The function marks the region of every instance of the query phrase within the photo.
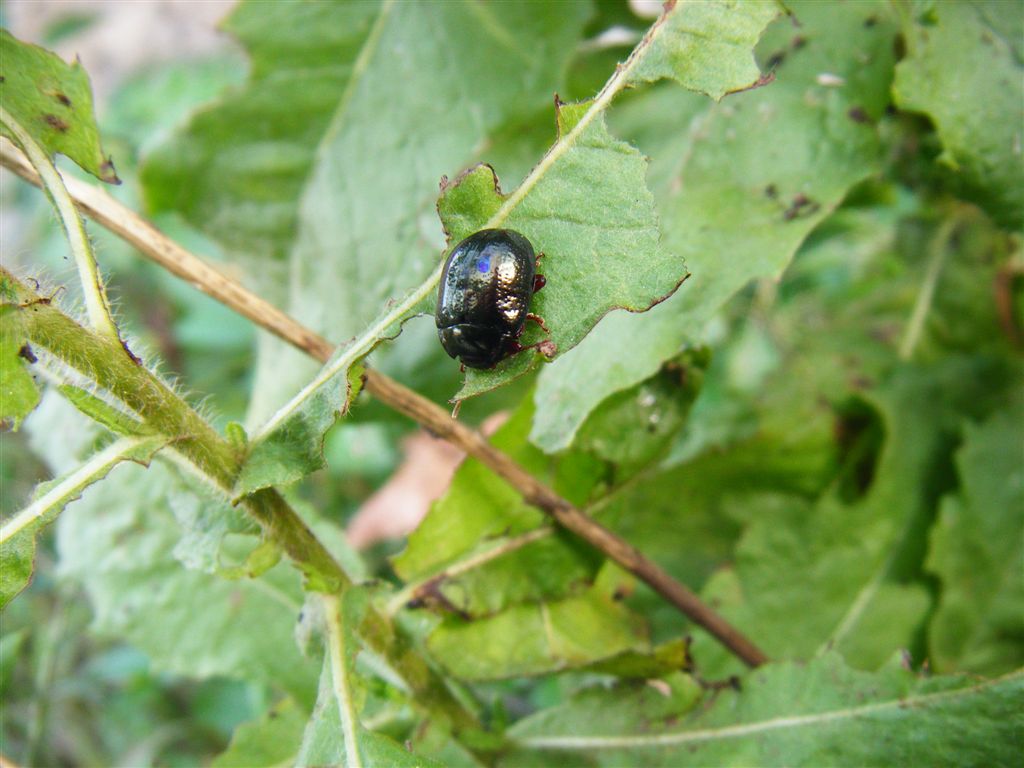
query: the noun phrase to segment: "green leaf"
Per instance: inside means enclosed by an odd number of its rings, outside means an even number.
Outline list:
[[[525,439],[532,407],[528,399],[493,439],[494,444],[539,477],[549,477],[556,488],[602,522],[690,583],[700,583],[727,552],[737,532],[736,522],[720,512],[721,496],[794,485],[792,465],[803,466],[791,440],[777,450],[787,452],[778,469],[755,450],[768,447],[767,441],[723,462],[716,456],[684,468],[660,472],[650,466],[663,452],[666,437],[671,437],[701,376],[699,359],[682,368],[672,368],[596,414],[590,438],[557,459],[547,459]],[[594,579],[604,557],[565,532],[549,525],[502,481],[470,458],[458,469],[449,490],[410,537],[405,551],[393,560],[393,566],[406,585],[388,604],[392,613],[408,603],[455,610],[467,617],[489,616],[519,602],[552,600],[576,594]],[[652,414],[660,416],[653,432],[633,428],[637,412],[648,425]],[[594,451],[626,463],[610,466],[582,449]]]
[[[506,757],[505,765],[615,766],[766,765],[815,766],[1011,764],[1019,751],[1019,700],[1024,691],[1024,673],[1019,671],[990,681],[956,677],[920,677],[893,662],[875,674],[848,669],[836,653],[805,665],[785,663],[766,665],[742,681],[740,690],[709,691],[701,701],[641,685],[620,685],[610,689],[590,688],[567,704],[543,711],[516,724],[508,733],[518,748]]]
[[[684,423],[691,406],[699,391],[709,359],[707,352],[698,350],[668,363],[652,378],[626,391],[615,394],[602,403],[590,416],[580,432],[576,445],[578,449],[592,453],[617,466],[617,481],[652,463],[664,453]]]
[[[83,169],[107,183],[119,183],[112,162],[105,157],[101,148],[93,111],[91,88],[87,74],[78,62],[69,65],[54,54],[42,48],[18,41],[4,29],[0,29],[0,85],[3,95],[3,108],[52,155],[58,152],[67,156]],[[0,125],[0,134],[12,138],[6,127]]]
[[[306,728],[295,765],[303,766],[340,765],[351,766],[439,766],[435,761],[409,752],[390,738],[366,729],[359,719],[366,696],[366,687],[356,671],[356,658],[362,647],[355,630],[361,624],[367,605],[366,591],[352,586],[339,599],[330,597],[323,600],[327,626],[327,642],[333,645],[325,659],[316,706]]]
[[[682,260],[659,246],[660,234],[653,199],[646,186],[644,157],[634,148],[613,138],[607,131],[600,106],[593,101],[570,105],[557,105],[558,139],[541,164],[512,196],[502,196],[491,168],[481,165],[443,190],[437,206],[452,246],[476,230],[498,226],[520,231],[544,254],[540,267],[549,284],[535,297],[530,309],[547,320],[551,335],[531,329],[523,339],[526,345],[545,337],[563,353],[577,344],[607,312],[618,307],[641,313],[673,293],[688,274]],[[488,371],[469,370],[458,399],[488,391],[527,371],[536,361],[536,355],[515,355]],[[637,260],[643,261],[644,270],[636,270]]]
[[[156,464],[144,471],[129,465],[118,470],[111,483],[96,485],[58,519],[57,534],[60,573],[82,584],[94,609],[94,629],[99,635],[124,639],[147,653],[158,669],[196,678],[223,675],[269,684],[290,693],[300,702],[310,705],[315,687],[317,662],[300,656],[292,632],[302,606],[301,579],[295,570],[282,563],[257,579],[226,580],[202,571],[185,569],[175,556],[182,536],[173,509],[177,499],[190,494],[163,465]]]
[[[721,573],[705,590],[705,599],[720,603],[724,616],[762,641],[771,658],[807,658],[828,648],[837,648],[855,667],[875,668],[897,649],[910,647],[918,636],[931,599],[920,578],[920,549],[931,511],[931,481],[948,459],[950,425],[967,402],[976,401],[999,379],[982,363],[954,360],[935,367],[904,369],[866,398],[880,418],[885,440],[862,496],[845,504],[838,484],[812,503],[798,498],[781,498],[748,511],[750,522],[737,548],[735,569]],[[703,634],[697,634],[694,652],[705,670],[715,670],[724,657]]]
[[[191,129],[152,161],[145,175],[153,203],[182,210],[234,254],[257,254],[254,276],[265,295],[286,305],[292,315],[326,337],[342,341],[360,334],[350,349],[356,361],[397,330],[396,321],[423,308],[420,299],[436,292],[432,285],[411,301],[387,308],[388,301],[416,288],[437,266],[444,238],[433,211],[439,179],[481,159],[493,133],[550,101],[580,35],[590,5],[579,2],[561,5],[460,2],[430,6],[388,1],[357,4],[314,3],[269,13],[262,2],[243,3],[229,24],[249,47],[254,59],[254,76],[246,91],[197,116]],[[256,417],[267,415],[314,374],[307,360],[280,344],[264,345],[254,393]]]
[[[317,379],[307,388],[311,396],[294,401],[283,408],[253,437],[236,481],[235,495],[241,497],[262,488],[287,485],[325,466],[323,450],[325,434],[340,416],[345,414],[362,386],[362,367],[357,364],[351,367],[343,365],[333,372],[334,366],[330,361],[324,369],[329,372],[327,381],[322,383]],[[342,349],[335,357],[346,354]]]
[[[1007,671],[1024,663],[1024,584],[1020,566],[1024,555],[1024,477],[1021,472],[1021,425],[1024,421],[1024,402],[1018,397],[1010,407],[996,412],[981,425],[967,425],[964,443],[956,458],[961,487],[958,493],[944,498],[936,525],[931,534],[931,548],[926,567],[941,579],[942,591],[938,609],[932,620],[930,635],[931,658],[937,670],[962,669],[988,674]]]
[[[515,489],[471,457],[460,466],[446,495],[437,502],[409,539],[405,550],[391,561],[394,571],[411,586],[392,603],[395,608],[411,599],[430,604],[450,605],[469,617],[490,615],[512,603],[562,596],[568,586],[590,583],[602,561],[598,555],[566,534],[551,535],[551,530],[540,528],[546,520],[540,511],[526,503]],[[492,438],[492,443],[537,477],[554,482],[554,487],[573,500],[583,500],[600,477],[600,468],[585,459],[570,458],[561,463],[550,461],[526,441],[532,409],[529,399]],[[519,555],[515,535],[539,535],[545,541]],[[501,556],[508,553],[517,553],[512,559]]]
[[[469,621],[458,617],[449,617],[430,634],[427,643],[429,650],[452,674],[467,680],[490,680],[555,672],[591,665],[595,662],[609,660],[629,651],[639,652],[650,650],[644,622],[614,598],[614,590],[600,584],[579,596],[556,601],[515,605],[491,617]]]
[[[684,3],[673,13],[667,13],[647,33],[653,37],[644,58],[630,74],[630,85],[667,78],[674,79],[688,89],[709,95],[717,101],[728,93],[748,88],[760,79],[761,72],[754,59],[752,51],[766,25],[785,8],[774,0],[759,0],[742,3],[727,0],[715,2]]]
[[[692,660],[689,651],[689,642],[685,639],[678,639],[663,644],[646,653],[630,650],[597,662],[588,667],[588,671],[628,678],[647,679],[666,677],[675,672],[691,668]]]
[[[634,149],[613,139],[604,127],[602,112],[624,81],[616,79],[600,102],[557,106],[558,141],[521,187],[507,199],[500,194],[495,176],[483,165],[447,185],[437,206],[451,243],[484,226],[512,226],[524,231],[543,250],[552,254],[550,276],[557,287],[540,295],[536,305],[555,329],[551,341],[564,350],[574,345],[614,306],[641,312],[674,291],[687,274],[679,260],[658,247],[659,235],[651,197],[644,185],[644,160]],[[441,91],[428,109],[445,108],[443,137],[423,129],[435,123],[417,114],[415,131],[430,153],[416,146],[417,157],[403,166],[398,148],[390,159],[404,175],[396,188],[388,174],[376,173],[374,185],[352,188],[367,154],[356,149],[364,144],[367,127],[354,115],[360,114],[350,103],[343,122],[322,150],[340,155],[319,167],[307,195],[295,259],[309,274],[295,312],[317,328],[331,316],[330,333],[356,331],[377,314],[384,300],[413,275],[424,276],[432,264],[415,258],[414,243],[394,240],[407,230],[405,220],[375,220],[362,214],[345,219],[336,215],[337,200],[358,197],[360,211],[388,212],[421,209],[424,201],[416,195],[427,179],[407,178],[408,167],[420,171],[423,156],[465,156],[448,149],[461,124],[462,92]],[[477,88],[488,131],[501,125],[497,118],[533,102],[535,85],[497,71],[491,74],[501,78],[484,90],[479,87],[477,69],[468,61],[465,69]],[[439,264],[428,279],[366,329],[348,349],[353,360],[367,353],[381,338],[394,333],[400,318],[428,306],[439,275]],[[527,371],[535,358],[520,354],[490,372],[470,372],[459,398],[486,391]],[[541,19],[532,6],[526,17],[539,26],[536,40],[570,36],[572,30]],[[371,66],[352,93],[355,100],[387,88],[385,83],[375,84],[377,69]],[[501,25],[486,23],[483,28],[493,35],[519,17],[513,6],[501,5],[487,11],[502,14]],[[453,51],[470,56],[481,39],[475,28],[470,41],[450,42],[443,50],[446,62]],[[391,76],[387,83],[408,81],[415,94],[402,93],[399,101],[421,104],[423,87],[413,77]],[[399,33],[412,13],[406,6],[382,27],[382,36]],[[325,246],[351,242],[341,261],[325,258]],[[374,271],[370,276],[359,252],[372,247]],[[319,374],[318,386],[331,379],[342,368],[339,363]],[[332,294],[321,305],[310,297],[327,284]],[[653,263],[638,274],[633,268],[639,254]],[[295,408],[313,392],[309,386],[286,407]],[[445,18],[448,29],[463,30],[461,17]],[[594,253],[609,254],[600,269],[594,269]],[[332,262],[348,271],[329,279]],[[483,7],[472,5],[456,12],[478,14]],[[550,50],[557,61],[565,53],[557,43]],[[374,206],[378,185],[386,192]],[[424,62],[417,71],[433,71]],[[348,306],[361,308],[340,314]],[[379,144],[379,126],[373,138]]]
[[[1024,59],[1020,42],[1024,35],[1024,9],[1019,3],[991,2],[934,4],[927,16],[905,13],[904,35],[909,53],[897,68],[893,92],[897,103],[903,109],[923,112],[933,120],[945,150],[940,160],[953,169],[955,177],[970,198],[980,201],[1003,225],[1019,228],[1024,222],[1024,158],[1021,153],[1024,118]]]
[[[57,517],[67,504],[80,498],[85,489],[107,476],[114,467],[125,461],[132,461],[147,466],[156,452],[168,444],[168,439],[161,436],[123,438],[95,454],[77,469],[60,479],[42,484],[37,490],[34,501],[6,521],[0,529],[0,609],[4,608],[13,598],[27,586],[31,578],[34,564],[37,534]]]
[[[116,434],[124,436],[138,436],[152,433],[152,429],[147,425],[133,418],[125,412],[115,407],[98,397],[78,387],[66,384],[57,387],[61,394],[81,412],[97,423]]]
[[[215,768],[261,768],[293,763],[301,740],[307,716],[292,698],[285,698],[265,713],[259,720],[242,724],[235,730],[228,748],[214,759],[211,765]]]
[[[801,25],[796,31],[788,19],[770,27],[758,49],[762,59],[780,60],[772,85],[736,95],[717,105],[670,87],[656,88],[631,100],[613,113],[619,133],[631,137],[651,159],[650,183],[660,204],[665,248],[684,258],[693,277],[670,299],[645,314],[610,313],[578,348],[543,369],[535,395],[538,411],[531,439],[548,452],[567,448],[589,413],[605,398],[650,377],[687,342],[699,339],[704,326],[728,299],[755,278],[781,275],[804,238],[840,203],[850,187],[880,169],[878,138],[872,121],[883,112],[892,75],[894,28],[884,4],[788,3]],[[838,88],[819,77],[824,71],[845,83]]]
[[[197,113],[183,130],[150,155],[141,173],[148,205],[155,210],[179,210],[190,222],[220,242],[235,258],[250,257],[252,265],[268,271],[256,284],[269,284],[281,276],[273,263],[285,261],[297,230],[298,201],[315,159],[315,151],[353,75],[355,62],[371,31],[380,6],[372,3],[314,3],[291,6],[253,2],[239,4],[222,26],[250,52],[251,76],[245,87],[226,93],[219,102]]]
[[[663,15],[595,99],[577,104],[556,103],[557,140],[513,194],[501,195],[496,176],[489,178],[490,169],[482,166],[459,178],[452,186],[443,185],[438,207],[451,247],[470,233],[483,228],[508,227],[524,233],[546,257],[542,266],[549,288],[534,298],[533,310],[547,320],[552,331],[549,340],[561,355],[579,343],[605,314],[617,308],[643,313],[672,294],[689,274],[678,256],[662,248],[653,198],[646,186],[644,157],[633,147],[612,137],[606,128],[604,114],[616,93],[630,82],[672,76],[694,87],[718,88],[719,77],[704,70],[725,71],[724,81],[754,69],[747,86],[759,77],[743,44],[751,35],[750,46],[777,10],[767,4],[737,6],[712,4],[709,13],[694,12],[690,4],[668,4]],[[536,363],[537,355],[513,355],[490,371],[469,370],[458,400],[487,391],[525,373]],[[698,57],[691,43],[696,35],[704,46]],[[541,340],[540,331],[530,331],[526,344]]]
[[[4,303],[0,308],[0,419],[16,430],[24,418],[38,405],[40,398],[38,389],[32,376],[27,369],[26,365],[34,360],[34,355],[27,343],[27,336],[23,332],[21,315],[17,307]]]

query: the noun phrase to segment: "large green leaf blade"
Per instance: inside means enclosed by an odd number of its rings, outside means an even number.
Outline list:
[[[464,2],[426,6],[385,0],[379,3],[303,4],[296,27],[283,6],[278,17],[259,2],[240,6],[229,26],[242,33],[254,56],[254,77],[244,92],[197,116],[192,128],[152,161],[146,177],[155,204],[186,210],[233,252],[249,251],[263,257],[254,276],[267,294],[314,330],[340,342],[362,332],[355,346],[358,359],[395,331],[396,316],[374,323],[391,299],[417,287],[437,266],[444,238],[433,211],[439,180],[480,159],[494,133],[550,100],[579,38],[590,5],[580,1],[557,6]],[[254,395],[253,418],[265,418],[316,372],[295,351],[269,343],[262,350]],[[237,147],[230,131],[240,121],[243,138],[257,134]],[[179,199],[194,178],[200,193],[193,200]],[[419,301],[401,305],[404,315],[421,309]],[[345,39],[322,30],[349,30]],[[311,92],[302,80],[312,72]]]
[[[109,472],[121,462],[132,461],[147,466],[156,452],[168,444],[169,440],[161,436],[123,438],[98,452],[74,471],[59,479],[41,485],[33,502],[5,522],[0,532],[0,609],[4,608],[14,597],[26,587],[31,579],[35,557],[36,537],[42,529],[53,521],[66,505],[81,497],[86,488],[106,477]]]
[[[791,497],[751,511],[751,521],[737,547],[735,568],[720,574],[705,589],[705,599],[721,601],[723,615],[766,641],[766,651],[774,658],[807,658],[827,647],[837,648],[858,668],[875,668],[896,649],[910,647],[921,628],[931,601],[923,584],[912,578],[913,568],[902,561],[923,531],[929,512],[928,480],[942,463],[949,443],[945,425],[963,404],[980,395],[990,372],[974,363],[961,362],[930,369],[911,368],[896,375],[867,398],[878,414],[885,437],[868,494],[852,503],[843,503],[838,485],[813,502]],[[696,646],[710,669],[726,659],[702,633]],[[784,605],[801,605],[805,608],[794,615]]]
[[[566,448],[591,410],[608,396],[648,378],[687,341],[693,341],[724,302],[754,278],[780,275],[803,240],[856,183],[878,170],[881,158],[873,120],[883,113],[892,76],[894,27],[883,5],[828,6],[812,3],[791,3],[801,26],[797,35],[788,19],[777,22],[766,34],[760,48],[762,58],[782,59],[771,86],[733,96],[717,106],[674,89],[655,89],[619,109],[620,132],[635,137],[638,145],[652,157],[651,185],[659,200],[665,247],[684,258],[692,277],[674,296],[645,314],[612,313],[574,350],[543,369],[536,394],[538,412],[531,439],[548,452]],[[818,76],[828,72],[846,83],[838,88]]]
[[[1009,407],[994,414],[980,426],[968,425],[964,444],[956,458],[962,485],[960,492],[943,500],[938,521],[931,535],[931,549],[926,566],[943,581],[939,607],[931,623],[930,642],[932,659],[937,669],[963,669],[983,673],[999,673],[1024,663],[1024,577],[1020,568],[1024,554],[1024,480],[1022,474],[1021,426],[1024,422],[1024,406],[1019,399]]]
[[[40,47],[18,41],[5,29],[0,29],[0,84],[3,108],[40,144],[51,154],[58,153],[64,154],[89,173],[106,182],[119,183],[112,162],[103,154],[93,111],[91,87],[86,72],[77,61],[69,65],[56,55]],[[0,126],[0,134],[14,139],[6,127]]]
[[[567,704],[543,711],[514,725],[509,736],[521,748],[508,756],[504,764],[519,766],[561,765],[644,766],[769,765],[814,766],[1013,764],[1020,747],[1019,703],[1024,690],[1024,672],[1018,671],[990,681],[958,677],[921,677],[893,662],[877,673],[861,673],[845,666],[838,654],[829,654],[808,664],[770,664],[746,677],[738,691],[709,692],[698,702],[641,685],[586,690]]]
[[[308,704],[316,684],[317,662],[302,657],[294,640],[294,625],[303,604],[299,575],[283,562],[254,579],[228,580],[219,575],[187,568],[178,560],[199,557],[194,544],[182,549],[177,513],[196,496],[167,469],[157,464],[144,471],[130,465],[119,468],[111,483],[94,486],[58,519],[57,534],[60,573],[83,584],[94,610],[94,629],[102,635],[123,638],[147,653],[157,668],[198,679],[221,674],[276,686]],[[199,497],[197,514],[210,504]]]
[[[613,590],[604,585],[599,585],[578,596],[558,600],[514,605],[490,617],[469,620],[451,616],[430,634],[427,644],[433,655],[455,676],[470,680],[491,680],[544,674],[582,667],[610,659],[630,651],[644,652],[650,649],[645,622],[614,598]]]
[[[248,259],[247,265],[267,272],[256,276],[255,284],[271,289],[282,274],[281,268],[297,232],[298,201],[315,161],[315,151],[352,76],[355,61],[369,36],[382,6],[371,2],[279,4],[241,3],[224,22],[224,29],[238,38],[251,55],[251,80],[242,88],[226,93],[219,102],[195,114],[187,125],[147,158],[142,177],[149,207],[159,210],[175,209],[194,225],[222,243],[235,259]]]
[[[727,93],[747,88],[759,81],[761,72],[751,53],[765,27],[783,8],[773,0],[758,0],[754,2],[715,2],[681,3],[676,12],[667,14],[651,29],[652,43],[643,59],[630,75],[630,82],[635,84],[670,78],[691,90],[706,94],[719,101]]]
[[[941,159],[954,170],[954,177],[972,199],[977,199],[1004,225],[1019,228],[1024,222],[1024,157],[1021,152],[1024,133],[1024,64],[1021,42],[1024,37],[1024,7],[1019,3],[997,2],[936,3],[912,17],[909,10],[903,27],[909,53],[897,68],[893,91],[897,104],[904,109],[923,112],[933,119],[945,150]]]

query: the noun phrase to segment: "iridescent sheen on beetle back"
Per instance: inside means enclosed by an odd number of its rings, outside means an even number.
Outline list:
[[[527,238],[512,230],[490,229],[477,232],[459,243],[448,257],[441,278],[435,319],[441,344],[451,358],[459,358],[465,366],[481,369],[490,368],[520,348],[516,341],[522,333],[535,287],[536,259],[534,249]]]

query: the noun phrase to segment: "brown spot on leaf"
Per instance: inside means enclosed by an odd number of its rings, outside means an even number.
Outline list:
[[[870,118],[862,106],[854,106],[849,109],[847,114],[852,121],[862,124],[870,122]]]
[[[794,50],[799,50],[803,48],[806,44],[807,40],[804,36],[800,35],[795,35],[791,41],[791,45]]]
[[[43,121],[50,127],[62,133],[66,132],[70,127],[68,123],[56,115],[48,113],[43,115]]]
[[[801,216],[813,214],[820,209],[820,205],[802,193],[799,193],[794,196],[790,205],[785,211],[783,215],[784,220],[789,221],[793,220]]]
[[[72,102],[67,95],[61,92],[56,92],[53,97],[64,106],[69,108],[72,106]]]

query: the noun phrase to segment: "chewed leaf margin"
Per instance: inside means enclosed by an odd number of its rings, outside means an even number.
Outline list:
[[[0,89],[3,109],[22,125],[51,155],[58,152],[67,156],[84,170],[106,183],[121,184],[111,158],[105,155],[101,147],[94,114],[90,80],[78,60],[69,64],[55,54],[41,47],[18,40],[5,29],[0,29]],[[14,138],[6,126],[0,126],[0,134]]]
[[[653,198],[646,185],[647,159],[634,147],[610,135],[596,100],[568,104],[555,97],[557,139],[530,176],[534,178],[526,192],[503,193],[497,171],[485,162],[465,170],[452,182],[442,179],[437,208],[450,248],[475,231],[496,226],[518,230],[530,238],[538,252],[544,254],[538,270],[548,278],[548,288],[537,297],[534,311],[548,319],[556,357],[578,344],[605,315],[616,309],[642,313],[672,296],[690,275],[682,259],[661,248],[660,225]],[[487,371],[468,371],[465,383],[454,399],[459,400],[491,390],[528,372],[543,355],[537,353],[513,355]],[[639,253],[646,259],[644,272],[636,273],[628,259]],[[523,341],[526,346],[546,337],[531,327]],[[611,256],[602,263],[598,254]],[[576,211],[572,218],[562,210]],[[593,150],[606,154],[594,158]]]

